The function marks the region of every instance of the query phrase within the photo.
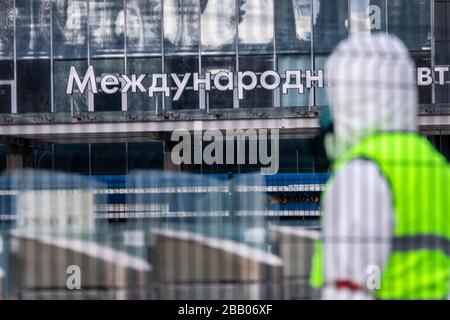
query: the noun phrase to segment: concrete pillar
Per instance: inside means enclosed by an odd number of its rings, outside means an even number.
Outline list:
[[[181,171],[180,165],[176,165],[172,162],[171,155],[171,151],[164,150],[164,171],[177,171],[177,172]]]
[[[172,160],[171,157],[171,152],[173,147],[173,143],[170,141],[164,141],[163,152],[163,170],[166,171],[174,171],[178,172],[182,170],[180,165],[175,165]]]
[[[28,168],[32,167],[32,155],[30,154],[7,154],[6,161],[6,169],[8,170],[21,169]]]
[[[23,168],[23,155],[17,154],[7,154],[6,159],[6,167],[8,170],[19,169]]]

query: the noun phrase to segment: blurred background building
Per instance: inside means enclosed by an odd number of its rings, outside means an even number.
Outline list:
[[[279,89],[271,91],[260,87],[246,92],[242,100],[238,100],[234,91],[194,91],[191,80],[179,101],[172,101],[177,86],[169,80],[173,96],[164,98],[161,92],[150,98],[147,93],[107,94],[66,94],[69,67],[76,66],[82,76],[88,65],[93,65],[97,76],[108,73],[123,74],[184,73],[188,72],[253,71],[259,74],[267,70],[275,70],[283,75],[286,70],[322,69],[327,57],[337,44],[348,35],[363,32],[387,32],[397,35],[405,42],[418,66],[445,66],[450,64],[450,2],[438,0],[281,0],[224,0],[113,0],[3,0],[0,4],[0,132],[1,141],[0,170],[16,167],[42,168],[92,175],[123,175],[134,169],[174,169],[167,155],[171,148],[170,132],[177,128],[193,129],[201,121],[202,128],[282,128],[280,147],[280,173],[325,172],[328,164],[309,152],[308,139],[318,131],[318,113],[328,106],[324,88],[305,88],[304,95],[292,90],[284,96]],[[420,131],[431,139],[440,151],[449,156],[449,123],[450,75],[446,72],[444,85],[434,84],[420,88]],[[252,165],[221,166],[185,165],[175,170],[209,173],[245,172],[256,170]],[[146,87],[150,86],[149,77],[143,82]]]
[[[237,88],[223,92],[216,88],[195,90],[191,79],[178,102],[173,99],[178,86],[169,78],[170,98],[160,92],[151,97],[146,93],[66,93],[70,67],[75,66],[82,76],[90,64],[98,77],[107,74],[172,74],[253,71],[259,76],[268,69],[278,72],[284,81],[288,70],[323,69],[327,58],[340,41],[353,34],[385,32],[396,35],[405,42],[418,67],[450,66],[450,0],[0,0],[0,172],[15,169],[39,169],[87,176],[107,185],[105,191],[95,191],[97,217],[114,217],[113,221],[125,221],[131,211],[137,216],[176,217],[196,216],[213,217],[254,215],[256,210],[269,217],[289,217],[292,221],[316,220],[320,213],[320,192],[329,175],[329,164],[318,139],[320,115],[327,110],[328,104],[324,88],[311,87],[301,94],[293,90],[283,95],[281,88],[268,90],[260,86],[244,92],[244,99],[238,99]],[[172,132],[180,128],[192,131],[239,129],[280,129],[278,174],[249,180],[240,174],[259,171],[259,164],[212,165],[200,164],[175,165],[171,160]],[[420,87],[419,130],[450,160],[450,72],[446,72],[444,82]],[[0,217],[3,222],[15,219],[17,200],[8,181],[2,179],[0,191]],[[208,174],[212,180],[193,180],[179,172]],[[231,236],[249,244],[256,233],[244,233]],[[164,178],[146,173],[148,169],[168,173]],[[292,236],[289,231],[278,229],[272,232]],[[135,195],[137,187],[147,191],[140,197]],[[142,81],[146,88],[150,86],[151,76]],[[271,268],[278,267],[278,261],[269,259]],[[158,231],[154,237],[164,238],[168,234]],[[3,245],[0,241],[0,267],[2,262]],[[264,192],[263,198],[254,197],[255,192]],[[210,224],[202,229],[215,233]],[[157,199],[149,193],[165,193]],[[186,240],[185,234],[170,235]],[[194,238],[193,242],[210,240]]]

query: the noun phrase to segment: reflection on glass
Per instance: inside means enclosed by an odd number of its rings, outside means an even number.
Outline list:
[[[122,110],[122,94],[119,89],[116,93],[110,94],[105,94],[99,88],[99,92],[94,96],[94,111],[118,111]],[[98,76],[97,80],[104,75],[109,74],[114,74],[118,76],[124,73],[124,59],[95,59],[90,62],[94,67],[95,72],[96,76]]]
[[[350,28],[352,34],[359,33],[370,33],[370,22],[368,12],[369,14],[369,4],[370,0],[350,0],[350,16],[351,30]]]
[[[55,170],[60,171],[73,172],[83,174],[89,174],[89,144],[54,144],[54,156]]]
[[[350,29],[352,34],[377,32],[385,30],[385,0],[351,0],[350,5]]]
[[[124,49],[124,37],[123,28],[124,24],[123,3],[124,2],[120,1],[92,0],[94,1],[90,1],[90,12],[89,16],[90,22],[90,42],[92,54],[119,53],[122,53]]]
[[[273,91],[265,89],[258,85],[254,90],[248,90],[244,91],[244,98],[239,101],[239,108],[258,108],[273,107]],[[273,57],[269,55],[265,56],[240,56],[239,67],[241,71],[252,71],[256,73],[259,81],[260,75],[265,71],[273,69]]]
[[[160,25],[161,17],[161,5],[160,0],[133,0],[127,1],[126,12],[126,21],[127,49],[129,53],[158,52],[161,50],[161,29]],[[120,35],[125,33],[124,18],[124,10],[120,10],[118,17],[119,24],[117,27],[117,31]]]
[[[174,101],[173,98],[178,88],[170,76],[169,77],[169,85],[171,88],[171,96],[165,98],[165,109],[168,110],[195,109],[199,109],[199,92],[193,90],[193,76],[191,76],[184,91],[178,101]],[[185,73],[193,73],[198,72],[199,64],[198,56],[174,56],[172,57],[166,57],[165,62],[165,73],[169,74],[174,73],[178,74],[181,79]]]
[[[204,50],[212,50],[222,48],[227,45],[227,49],[232,49],[234,47],[236,30],[235,26],[236,18],[235,10],[236,10],[235,0],[208,0],[201,16],[201,42]]]
[[[68,76],[71,66],[74,66],[80,73],[84,73],[87,69],[87,60],[61,60],[55,59],[53,63],[53,77],[54,93],[53,97],[54,101],[54,112],[71,112],[73,108],[74,114],[88,111],[88,93],[80,94],[79,92],[75,92],[71,95],[66,95],[66,90],[68,82]]]
[[[278,70],[285,78],[285,72],[288,70],[302,70],[311,69],[311,59],[309,55],[292,55],[286,56],[280,55],[278,58]],[[286,95],[281,93],[281,106],[285,107],[289,107],[308,106],[309,96],[309,91],[305,86],[305,90],[303,94],[298,93],[298,91],[294,89],[289,90]]]
[[[235,58],[228,56],[206,56],[202,58],[202,75],[208,72],[211,73],[212,78],[220,73],[221,74],[235,72]],[[217,89],[213,86],[211,86],[211,90],[207,94],[207,105],[209,105],[209,109],[218,109],[233,108],[234,105],[233,100],[233,91],[229,90],[225,91],[221,91]],[[226,85],[228,82],[224,78],[218,81],[223,85]]]
[[[141,82],[145,88],[149,88],[152,80],[150,75],[157,73],[161,73],[161,58],[127,58],[127,73],[132,74],[147,74],[146,78]],[[128,111],[145,111],[147,112],[156,110],[156,106],[157,102],[160,110],[162,104],[161,99],[161,95],[156,94],[154,97],[149,97],[148,93],[139,91],[135,93],[131,91],[127,93]]]
[[[314,17],[312,14],[312,6],[316,7],[320,7],[320,2],[317,0],[290,0],[286,1],[275,1],[276,26],[276,42],[278,51],[300,51],[306,53],[311,51],[312,20],[313,17],[315,25],[319,10],[314,10]]]
[[[28,0],[16,0],[16,23],[17,45],[17,54],[19,57],[28,56],[49,56],[50,52],[50,23],[51,19],[50,15],[51,11],[51,0],[36,0],[32,1]]]
[[[311,41],[311,4],[312,0],[292,0],[293,10],[294,11],[296,35],[299,40],[306,41]],[[313,5],[321,6],[319,1],[315,0]],[[316,20],[318,11],[317,10],[314,16],[314,20]]]
[[[388,3],[388,16],[389,32],[397,36],[404,41],[407,47],[412,50],[431,50],[431,33],[430,0],[390,0]]]
[[[167,51],[188,51],[197,50],[199,35],[199,0],[164,0],[164,36],[166,43]]]
[[[327,53],[332,52],[336,45],[347,36],[348,32],[347,28],[348,20],[348,0],[318,0],[318,4],[314,3],[314,15],[316,18],[314,26],[314,48],[316,52]]]
[[[50,59],[34,59],[32,60],[24,59],[17,61],[17,109],[18,113],[23,113],[50,112],[51,108],[50,72]]]
[[[270,44],[272,44],[274,27],[273,6],[273,0],[240,0],[239,21],[238,31],[240,44],[244,46],[245,49],[248,45],[252,46],[256,46],[261,49],[265,47],[271,48]]]
[[[42,150],[36,149],[32,151],[33,163],[33,167],[34,169],[45,170],[51,170],[52,168],[52,152],[49,150]]]
[[[14,2],[13,0],[2,0],[0,3],[0,57],[12,57],[13,55],[14,19],[14,14],[13,10]]]
[[[53,51],[55,56],[60,56],[65,58],[82,57],[87,57],[87,51],[87,2],[83,0],[56,0],[53,4],[53,43],[54,41]]]

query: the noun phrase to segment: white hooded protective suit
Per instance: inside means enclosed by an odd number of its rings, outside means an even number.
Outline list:
[[[416,131],[417,122],[417,102],[418,97],[414,65],[405,46],[397,38],[383,34],[354,36],[342,42],[335,50],[327,62],[326,71],[328,82],[328,95],[334,127],[334,134],[326,137],[325,146],[329,156],[336,158],[370,134],[389,131]],[[357,159],[348,163],[337,172],[325,198],[323,216],[325,279],[326,285],[322,293],[323,299],[346,299],[371,298],[370,291],[379,285],[381,273],[389,255],[390,241],[394,226],[394,215],[389,185],[380,172],[376,164],[367,160]],[[362,290],[354,291],[335,287],[336,281],[349,281],[360,286]]]
[[[414,64],[406,48],[400,40],[392,36],[381,34],[369,36],[365,35],[355,36],[342,42],[335,50],[327,62],[326,69],[328,84],[327,92],[334,124],[335,139],[338,149],[333,148],[336,157],[369,134],[382,131],[416,131],[416,126],[418,97]]]

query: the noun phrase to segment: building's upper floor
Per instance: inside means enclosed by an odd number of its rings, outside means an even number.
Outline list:
[[[179,112],[184,119],[208,117],[208,113],[222,114],[227,118],[244,114],[251,118],[261,116],[248,109],[285,107],[286,111],[262,113],[270,118],[278,114],[311,115],[310,111],[327,106],[325,90],[316,81],[310,89],[307,83],[306,70],[312,70],[313,76],[324,67],[327,57],[341,40],[350,35],[363,32],[388,32],[401,38],[409,49],[418,67],[450,66],[450,1],[432,0],[113,0],[2,0],[0,6],[0,123],[87,121],[101,121],[105,119],[142,120],[155,118],[176,119]],[[445,72],[443,82],[420,86],[420,102],[425,110],[445,111],[450,98],[450,72]],[[137,90],[105,92],[99,84],[104,75],[119,75],[146,74],[141,83],[145,91]],[[91,91],[67,93],[70,69],[74,67],[83,77],[89,66],[93,66],[99,89],[95,95]],[[291,80],[293,70],[302,70],[299,86],[303,86],[301,92],[295,87],[285,91],[283,85]],[[257,82],[253,85],[251,76],[241,81],[244,88],[239,88],[238,73],[247,71],[255,75]],[[211,76],[210,87],[193,78],[195,74]],[[176,98],[181,83],[175,81],[174,74],[181,81],[186,73],[192,74]],[[167,78],[167,91],[157,92],[150,96],[151,86],[165,88],[163,76]],[[225,77],[213,81],[214,76],[233,73],[229,87]],[[272,74],[262,77],[270,69],[279,75],[280,84],[276,86],[277,78]],[[122,80],[118,87],[125,86]]]

